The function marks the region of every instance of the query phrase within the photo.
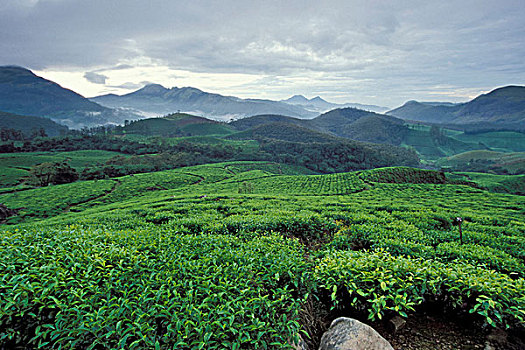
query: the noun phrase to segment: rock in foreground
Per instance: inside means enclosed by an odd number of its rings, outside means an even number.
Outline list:
[[[361,322],[351,318],[341,317],[336,319],[332,322],[328,331],[323,334],[320,345],[319,350],[393,350],[393,348],[387,340],[386,340],[371,327]]]

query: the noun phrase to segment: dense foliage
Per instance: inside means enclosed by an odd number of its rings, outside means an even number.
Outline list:
[[[402,165],[415,166],[419,164],[418,156],[411,150],[388,145],[368,144],[355,141],[337,141],[318,143],[290,142],[268,139],[261,139],[259,149],[249,150],[227,144],[184,141],[171,144],[165,143],[143,143],[109,135],[97,134],[35,139],[26,141],[21,145],[8,144],[0,145],[0,152],[10,153],[17,152],[93,150],[111,151],[134,155],[130,158],[117,158],[84,170],[81,176],[84,179],[92,179],[119,176],[136,173],[156,171],[186,166],[231,160],[265,160],[303,166],[314,171],[322,173],[340,172],[384,166]]]
[[[522,332],[525,319],[525,204],[524,197],[492,193],[462,185],[448,184],[442,173],[406,168],[396,168],[327,175],[290,175],[296,168],[273,163],[255,162],[234,162],[204,165],[106,180],[78,182],[0,195],[0,200],[12,208],[24,207],[19,216],[8,219],[8,223],[24,222],[17,226],[5,226],[0,232],[0,344],[10,349],[18,345],[47,348],[145,348],[178,349],[216,348],[259,349],[288,347],[300,332],[308,342],[316,342],[303,318],[307,303],[365,320],[398,316],[411,317],[423,308],[438,305],[435,309],[463,315],[478,325],[497,326]],[[453,218],[462,216],[464,245],[460,244]]]
[[[287,163],[297,164],[322,173],[340,172],[396,165],[415,166],[420,162],[415,152],[402,148],[388,145],[366,144],[354,141],[322,143],[308,143],[277,141],[269,141],[261,144],[261,150],[272,155],[272,159],[282,162]]]

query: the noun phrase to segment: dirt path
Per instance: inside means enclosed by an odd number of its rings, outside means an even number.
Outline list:
[[[195,182],[190,185],[196,185],[201,183],[206,180],[203,176],[191,173],[181,172],[179,173],[183,174],[193,176],[198,178],[199,179]]]
[[[71,208],[76,206],[90,202],[104,197],[110,194],[115,191],[117,187],[121,184],[121,181],[117,179],[110,179],[115,182],[114,183],[111,189],[104,191],[104,193],[100,195],[93,197],[87,199],[73,204],[68,205],[64,210],[63,213],[69,212]]]

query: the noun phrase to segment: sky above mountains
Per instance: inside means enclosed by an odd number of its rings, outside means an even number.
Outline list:
[[[1,0],[0,5],[0,65],[19,65],[88,97],[108,93],[125,94],[152,82],[171,87],[193,86],[206,91],[242,97],[284,99],[298,93],[310,97],[319,95],[332,102],[355,102],[395,107],[410,99],[426,101],[464,101],[499,86],[525,84],[525,2],[521,0],[407,1],[352,0],[304,1],[248,1],[90,0]]]

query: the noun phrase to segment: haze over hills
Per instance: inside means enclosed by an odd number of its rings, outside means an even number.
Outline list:
[[[53,82],[37,76],[29,70],[16,66],[1,66],[0,71],[0,111],[24,115],[46,117],[64,125],[75,128],[80,128],[84,126],[94,126],[104,124],[120,124],[126,119],[132,119],[137,117],[132,114],[110,109],[88,100],[82,96]]]
[[[486,125],[494,127],[497,126],[525,130],[525,87],[519,86],[509,86],[496,89],[486,94],[481,95],[466,103],[459,104],[441,103],[425,103],[414,101],[409,101],[402,106],[387,112],[387,114],[408,120],[420,121],[441,124],[454,124],[473,125],[477,124]]]
[[[288,99],[280,101],[293,105],[301,106],[306,109],[314,112],[323,113],[333,109],[340,108],[345,108],[349,107],[354,108],[380,113],[386,112],[389,108],[373,105],[368,105],[356,103],[352,103],[338,104],[329,102],[323,99],[319,96],[309,99],[301,95],[294,95]]]
[[[0,70],[0,111],[23,115],[47,117],[61,124],[74,128],[113,124],[123,124],[124,120],[141,119],[148,115],[168,115],[180,111],[223,121],[259,115],[266,116],[237,124],[253,127],[274,115],[272,121],[290,123],[342,137],[371,142],[400,144],[407,129],[401,120],[410,120],[446,126],[459,125],[490,130],[525,131],[525,87],[511,86],[500,88],[462,104],[443,102],[424,102],[410,101],[400,107],[390,111],[385,115],[363,110],[382,107],[356,104],[362,108],[335,108],[321,115],[314,111],[341,105],[328,102],[319,97],[308,99],[299,94],[283,101],[275,101],[260,99],[246,99],[210,93],[191,87],[169,89],[157,84],[151,84],[134,92],[120,96],[112,94],[88,99],[53,82],[37,76],[27,69],[15,66],[2,66]],[[283,121],[283,116],[290,118]]]
[[[311,118],[318,114],[300,107],[276,101],[257,99],[244,99],[205,92],[192,87],[179,88],[175,87],[169,89],[157,84],[150,84],[134,92],[120,96],[113,94],[98,96],[90,100],[111,108],[129,108],[150,114],[163,115],[179,111],[194,114],[205,115],[210,118],[225,121],[260,114],[279,114],[302,118]]]

